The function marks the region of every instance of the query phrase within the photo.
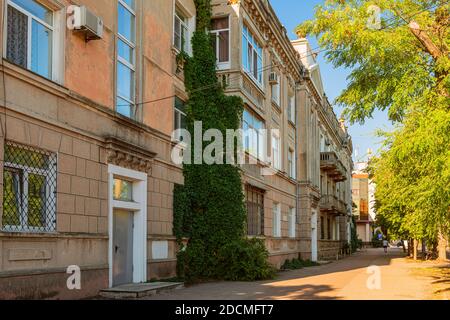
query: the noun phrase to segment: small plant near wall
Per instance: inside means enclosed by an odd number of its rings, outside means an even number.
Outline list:
[[[356,228],[356,218],[354,217],[352,217],[351,232],[351,237],[350,248],[352,253],[355,253],[358,249],[362,249],[363,245],[363,241],[362,240],[358,238],[358,236]]]
[[[286,260],[281,269],[284,270],[293,270],[300,269],[308,267],[318,266],[320,265],[319,263],[308,260],[294,259],[290,260]]]

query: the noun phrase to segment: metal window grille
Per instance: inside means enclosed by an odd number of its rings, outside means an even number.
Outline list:
[[[3,213],[1,226],[3,231],[12,232],[52,232],[56,230],[56,202],[57,168],[57,159],[56,154],[51,153],[28,146],[21,145],[11,142],[5,143],[4,160]]]

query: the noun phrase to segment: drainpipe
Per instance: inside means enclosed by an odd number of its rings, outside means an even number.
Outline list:
[[[297,223],[301,222],[300,221],[300,209],[299,196],[300,188],[298,180],[299,174],[299,158],[298,153],[299,147],[298,126],[300,122],[298,118],[299,112],[297,94],[298,96],[298,87],[301,83],[301,81],[295,83],[294,95],[295,111],[295,146],[295,160],[296,166],[295,171],[296,189],[296,193],[295,197],[296,201],[296,210],[298,213],[296,219]]]
[[[139,56],[138,71],[137,69],[139,80],[139,101],[143,101],[144,97],[143,90],[143,79],[144,81],[143,66],[144,58],[143,37],[144,33],[143,22],[144,15],[143,14],[143,8],[141,7],[139,18],[139,26],[138,24],[139,32],[139,52],[135,53],[140,55]],[[135,113],[136,113],[135,117],[140,121],[143,122],[144,118],[144,108],[142,104],[139,109],[136,105]],[[140,5],[141,6],[145,5],[142,2]]]

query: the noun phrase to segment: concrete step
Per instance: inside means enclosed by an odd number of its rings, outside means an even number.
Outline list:
[[[154,295],[164,291],[168,291],[183,288],[185,284],[177,282],[154,282],[150,283],[145,283],[129,284],[121,285],[116,287],[105,289],[100,291],[99,295],[104,298],[113,299],[133,299],[145,297]]]

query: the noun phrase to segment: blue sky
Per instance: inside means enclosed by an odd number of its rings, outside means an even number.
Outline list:
[[[280,20],[285,26],[291,39],[297,38],[294,32],[296,26],[303,21],[314,17],[314,7],[324,2],[323,0],[270,0],[270,1]],[[354,150],[359,154],[354,160],[364,160],[368,147],[375,151],[380,147],[379,143],[380,139],[374,136],[374,131],[379,128],[384,129],[393,128],[385,112],[378,112],[374,113],[373,119],[368,119],[363,126],[357,124],[350,126],[349,130],[353,140]],[[332,103],[337,96],[338,96],[346,86],[349,70],[343,69],[336,69],[324,59],[324,54],[320,53],[319,59],[323,81],[326,93]],[[313,38],[308,40],[310,40],[312,48],[318,48],[317,41]],[[335,112],[339,117],[343,109],[335,107]]]

